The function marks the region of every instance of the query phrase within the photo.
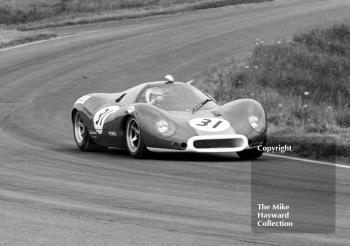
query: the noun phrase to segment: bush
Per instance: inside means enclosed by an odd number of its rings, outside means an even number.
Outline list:
[[[10,25],[8,24],[24,23],[33,21],[38,20],[40,20],[54,16],[60,13],[60,9],[59,9],[57,4],[53,6],[41,3],[42,4],[31,4],[22,9],[17,9],[7,5],[1,6],[0,7],[0,23]]]
[[[179,8],[178,12],[185,10],[191,10],[211,8],[219,7],[229,5],[233,5],[245,3],[256,3],[272,0],[28,0],[24,1],[8,0],[3,3],[0,0],[0,24],[14,24],[25,23],[50,18],[60,16],[66,17],[68,15],[73,16],[79,16],[83,13],[99,13],[105,11],[109,12],[111,11],[135,8],[141,8],[146,9],[164,7],[168,8],[175,5],[182,4],[188,4],[183,8]],[[165,10],[164,13],[168,13]]]
[[[306,33],[295,35],[291,42],[281,42],[265,45],[257,39],[257,45],[249,59],[243,63],[231,62],[224,66],[215,68],[205,75],[204,84],[212,83],[214,94],[219,101],[228,101],[240,98],[249,97],[255,98],[262,103],[268,114],[271,123],[279,128],[288,127],[301,128],[307,132],[324,132],[328,130],[333,130],[338,127],[350,127],[350,25],[344,24],[337,24],[324,29],[318,28]]]

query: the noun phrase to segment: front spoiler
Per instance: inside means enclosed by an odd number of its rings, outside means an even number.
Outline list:
[[[248,140],[244,135],[236,134],[229,134],[227,135],[214,135],[196,136],[189,138],[187,142],[187,146],[184,150],[177,149],[157,148],[147,147],[148,150],[155,152],[182,152],[203,153],[226,153],[239,152],[249,148],[248,141]],[[224,148],[195,148],[194,145],[194,141],[199,140],[212,140],[214,139],[240,139],[244,142],[243,143],[242,145],[238,147]]]

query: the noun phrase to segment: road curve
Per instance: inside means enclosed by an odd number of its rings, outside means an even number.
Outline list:
[[[278,0],[269,3],[221,8],[166,16],[55,29],[64,37],[37,44],[0,52],[0,245],[260,245],[346,245],[350,239],[349,233],[350,215],[349,169],[337,168],[336,232],[332,234],[254,234],[250,227],[250,193],[251,163],[232,160],[224,157],[158,155],[143,161],[130,159],[124,152],[112,151],[101,153],[80,153],[74,145],[69,117],[71,106],[79,96],[93,92],[119,91],[143,82],[161,78],[165,74],[170,73],[180,80],[188,80],[212,64],[234,55],[244,55],[254,46],[256,38],[267,41],[291,36],[292,32],[304,30],[314,25],[341,20],[350,13],[350,3],[345,0]],[[314,164],[266,156],[259,163],[272,165],[281,170],[293,162],[295,176],[310,171],[322,173],[322,165]]]

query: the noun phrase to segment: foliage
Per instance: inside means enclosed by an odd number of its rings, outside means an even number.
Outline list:
[[[67,15],[71,17],[79,16],[82,14],[100,14],[104,12],[110,12],[128,9],[143,9],[141,10],[156,9],[161,10],[163,14],[189,10],[204,9],[246,3],[270,1],[272,0],[25,0],[5,0],[0,3],[0,24],[21,24],[56,17],[66,17]],[[181,4],[182,8],[175,8]],[[94,22],[93,17],[89,22]]]
[[[297,35],[289,42],[280,41],[272,44],[265,44],[257,38],[257,44],[250,58],[242,64],[232,61],[226,65],[214,68],[204,76],[202,86],[214,93],[218,100],[225,101],[247,97],[253,97],[263,104],[267,112],[271,129],[275,130],[287,128],[302,129],[306,132],[319,132],[334,131],[338,128],[350,127],[350,25],[344,24],[337,24],[324,28],[316,28],[307,33]]]

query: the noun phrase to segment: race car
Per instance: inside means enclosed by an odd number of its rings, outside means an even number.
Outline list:
[[[82,96],[74,104],[71,114],[75,143],[81,151],[90,151],[111,148],[109,147],[127,149],[131,156],[135,158],[143,158],[148,152],[156,151],[215,153],[236,153],[241,159],[256,159],[263,153],[259,147],[266,145],[266,117],[264,109],[257,101],[250,99],[241,99],[230,102],[220,106],[212,96],[198,89],[192,85],[193,81],[185,82],[175,81],[173,76],[167,75],[164,80],[144,83],[121,92],[113,93],[95,93]]]

